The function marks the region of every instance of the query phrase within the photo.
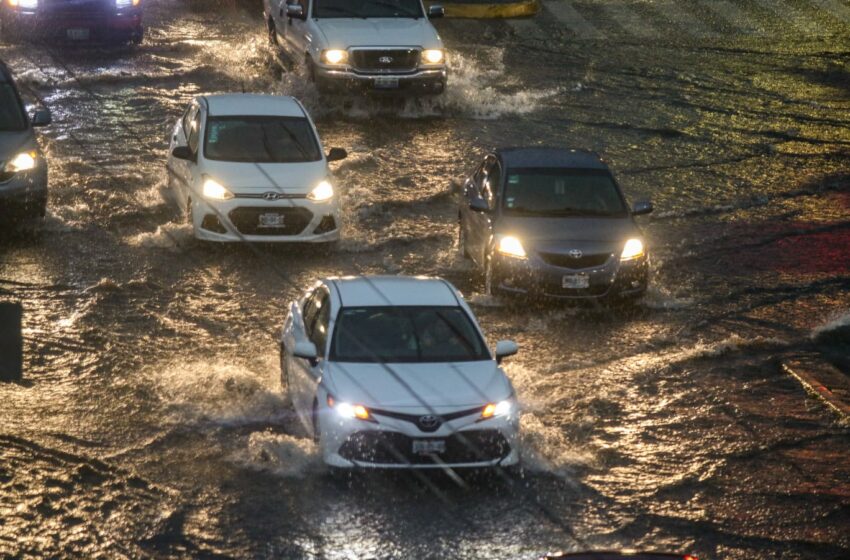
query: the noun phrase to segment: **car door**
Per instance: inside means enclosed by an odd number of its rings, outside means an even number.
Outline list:
[[[301,324],[294,325],[294,342],[312,341],[316,346],[319,358],[314,366],[309,360],[295,357],[289,352],[290,359],[289,370],[290,382],[292,386],[291,397],[296,410],[305,426],[312,430],[312,408],[325,355],[326,336],[328,325],[330,303],[327,289],[323,286],[316,289],[305,302],[301,316]]]
[[[199,186],[200,186],[201,171],[199,165],[201,137],[203,129],[203,121],[205,114],[203,108],[199,105],[191,112],[185,132],[187,139],[187,144],[193,155],[193,159],[184,161],[185,164],[182,183],[185,190],[181,201],[185,204],[190,199],[194,202],[200,202]]]
[[[495,157],[488,156],[482,165],[473,182],[470,200],[477,198],[483,199],[490,208],[490,212],[479,212],[468,210],[469,227],[468,232],[468,250],[474,261],[480,266],[484,265],[492,233],[492,213],[495,208],[495,194],[498,182],[498,163]]]
[[[189,104],[181,117],[175,124],[172,130],[169,146],[167,166],[168,180],[169,186],[175,190],[177,202],[182,206],[185,199],[185,188],[183,181],[186,175],[186,171],[187,161],[176,158],[171,155],[174,149],[178,147],[187,145],[187,137],[188,123],[191,116],[196,108],[195,102]]]
[[[306,52],[308,42],[308,27],[310,4],[310,0],[281,0],[281,9],[277,12],[282,15],[282,29],[284,33],[284,38],[290,48],[296,56]],[[286,16],[286,8],[287,2],[293,5],[300,5],[306,17],[305,19],[291,18]]]

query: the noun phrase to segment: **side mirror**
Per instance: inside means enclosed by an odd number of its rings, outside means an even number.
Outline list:
[[[188,146],[176,146],[172,152],[172,156],[177,159],[186,160],[194,160],[194,155]]]
[[[501,363],[504,358],[514,355],[518,353],[519,348],[516,342],[508,340],[503,340],[496,343],[495,354],[497,363]]]
[[[331,148],[327,156],[327,161],[332,162],[339,161],[348,158],[347,150],[340,148]]]
[[[649,201],[639,201],[635,203],[632,211],[632,215],[637,216],[642,215],[646,215],[652,213],[654,209],[653,204]]]
[[[32,127],[42,127],[50,125],[52,121],[52,117],[50,111],[46,108],[42,107],[35,110],[31,120]]]
[[[445,17],[445,10],[443,6],[439,5],[431,5],[428,10],[428,19],[437,19]]]
[[[314,366],[318,363],[318,352],[314,343],[310,341],[302,341],[296,343],[293,353],[294,356],[300,358],[307,360]]]
[[[480,197],[476,197],[470,200],[469,205],[470,210],[481,213],[486,213],[490,211],[490,208],[487,201]]]
[[[293,19],[305,20],[306,16],[303,6],[298,4],[286,4],[286,16]]]

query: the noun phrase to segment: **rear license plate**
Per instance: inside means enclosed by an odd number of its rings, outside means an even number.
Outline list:
[[[413,440],[413,453],[416,454],[423,455],[440,454],[445,452],[446,446],[445,440]]]
[[[397,89],[399,86],[399,82],[398,78],[384,77],[379,77],[374,79],[374,87],[377,89]]]
[[[285,215],[278,213],[265,213],[259,215],[259,227],[264,228],[272,228],[281,227],[285,225]]]
[[[585,275],[565,275],[562,279],[562,287],[566,289],[585,289],[589,287],[589,276]]]
[[[90,36],[90,30],[85,28],[81,29],[67,29],[66,34],[67,38],[71,40],[75,40],[84,41],[89,40]]]

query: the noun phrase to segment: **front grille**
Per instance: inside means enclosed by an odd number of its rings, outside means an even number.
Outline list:
[[[548,253],[541,252],[539,255],[547,264],[554,266],[576,270],[603,266],[613,255],[612,253],[583,255],[578,258],[576,258],[568,254]]]
[[[358,71],[367,72],[386,73],[404,71],[414,71],[419,63],[419,51],[416,49],[361,49],[351,51],[351,58],[352,66]]]
[[[291,235],[298,235],[305,229],[313,218],[313,214],[308,209],[299,207],[272,208],[266,207],[240,207],[231,211],[227,216],[240,233],[247,235],[266,235],[270,236]],[[275,214],[282,215],[284,222],[282,226],[276,227],[267,227],[261,226],[260,217],[264,214]]]
[[[45,9],[52,13],[81,14],[106,13],[115,11],[115,3],[108,0],[48,0],[45,4]]]
[[[363,431],[352,434],[340,447],[339,454],[345,459],[358,462],[378,464],[403,464],[424,465],[435,464],[435,459],[431,456],[412,453],[413,439],[403,434],[395,432]],[[447,438],[429,438],[446,440],[446,451],[438,456],[440,462],[449,464],[489,462],[506,457],[510,452],[510,445],[500,432],[493,430],[462,431]]]

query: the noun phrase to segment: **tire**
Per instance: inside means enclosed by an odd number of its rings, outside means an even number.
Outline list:
[[[33,219],[44,219],[46,215],[47,211],[47,197],[36,199],[30,210],[30,217]]]
[[[131,37],[132,44],[137,45],[141,45],[144,39],[145,31],[144,26],[138,26]]]

